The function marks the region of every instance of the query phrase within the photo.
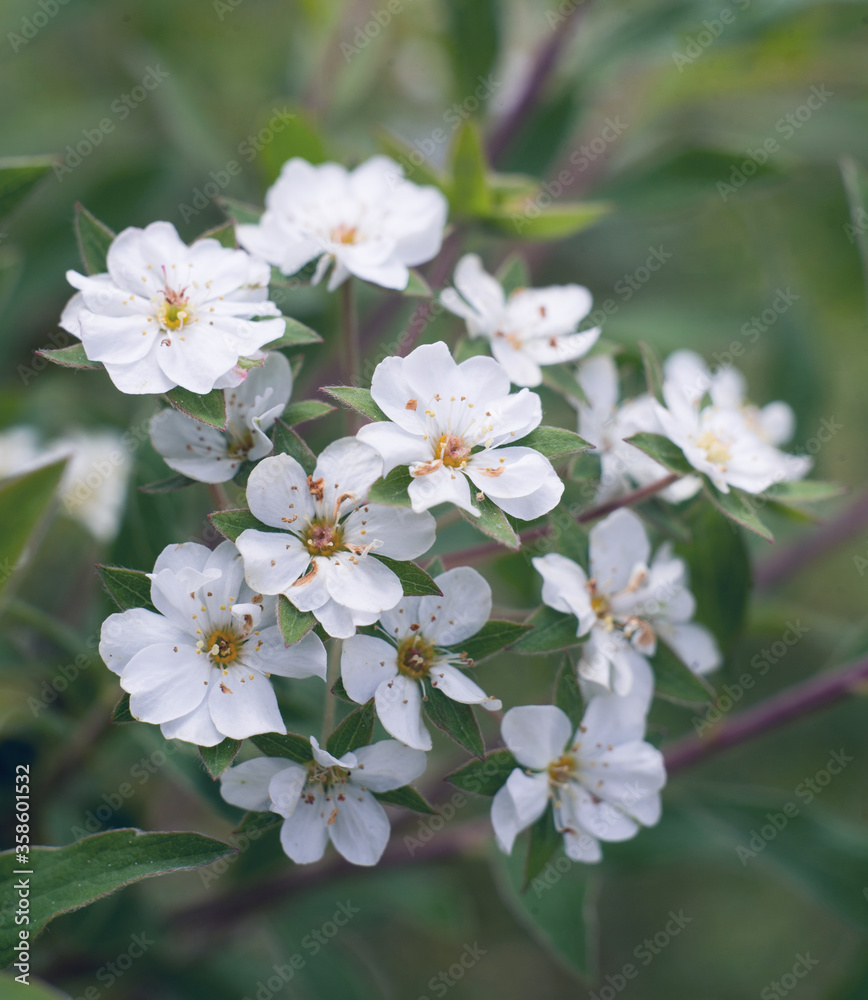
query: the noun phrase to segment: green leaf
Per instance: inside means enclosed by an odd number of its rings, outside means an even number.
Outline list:
[[[405,597],[442,596],[442,592],[428,573],[412,562],[397,561],[384,556],[373,555],[377,559],[393,572],[400,579]]]
[[[179,491],[199,482],[181,474],[177,474],[138,487],[138,491],[150,495],[154,494],[156,495]]]
[[[742,532],[710,504],[700,503],[692,506],[688,512],[686,524],[690,533],[689,541],[676,543],[675,552],[686,561],[689,569],[690,589],[696,600],[695,619],[712,630],[721,648],[725,650],[742,630],[748,605],[751,583],[751,569],[749,556]]]
[[[515,642],[530,629],[530,625],[504,620],[490,620],[473,636],[456,645],[447,648],[466,656],[470,661],[477,662]]]
[[[756,514],[756,508],[764,506],[764,501],[731,486],[730,492],[725,494],[716,490],[706,477],[706,494],[714,506],[729,519],[763,538],[769,542],[773,542],[773,535]]]
[[[489,497],[484,497],[481,501],[475,498],[471,499],[472,506],[481,513],[478,517],[471,514],[465,510],[461,510],[462,516],[471,524],[484,534],[510,549],[517,551],[520,547],[520,540],[508,520],[504,512]]]
[[[211,778],[215,780],[231,765],[241,747],[243,741],[227,738],[220,743],[211,747],[199,746],[199,751],[201,758]]]
[[[377,140],[383,150],[403,167],[404,175],[415,183],[421,185],[431,185],[442,189],[447,186],[446,178],[431,162],[421,156],[419,150],[384,128],[376,128],[375,132]]]
[[[345,754],[370,743],[373,735],[374,715],[374,703],[373,699],[349,713],[329,737],[326,743],[326,750],[335,757],[340,758]]]
[[[586,395],[573,374],[566,365],[547,365],[542,368],[543,384],[552,389],[570,402],[574,406],[579,402],[587,402]]]
[[[283,593],[278,596],[277,620],[284,643],[288,647],[301,640],[315,625],[317,620],[313,612],[302,612],[295,607]]]
[[[254,224],[258,223],[264,210],[231,198],[221,197],[216,200],[218,205],[224,212],[235,224]]]
[[[419,298],[433,298],[433,291],[428,283],[417,270],[410,268],[409,273],[408,284],[400,292],[405,296]]]
[[[320,391],[327,393],[341,402],[372,420],[379,421],[384,421],[389,419],[374,401],[370,389],[334,385],[322,387]]]
[[[307,475],[311,475],[315,468],[317,459],[314,453],[300,436],[296,432],[280,419],[277,419],[271,434],[274,447],[274,454],[286,454],[298,461]]]
[[[311,420],[317,419],[335,411],[336,408],[327,403],[314,400],[301,400],[289,404],[284,411],[280,418],[283,424],[290,428]]]
[[[114,724],[126,724],[138,721],[131,713],[130,708],[130,694],[124,693],[113,710],[110,721]]]
[[[67,347],[56,349],[40,349],[35,352],[39,356],[44,357],[54,363],[63,367],[79,369],[100,369],[104,367],[102,363],[93,361],[87,358],[84,347],[81,343],[75,343]]]
[[[322,338],[309,327],[297,320],[287,316],[281,316],[285,324],[284,335],[265,346],[264,350],[274,350],[307,345],[317,343],[322,343]]]
[[[566,655],[556,677],[553,703],[567,715],[574,728],[578,727],[582,721],[585,710],[585,706],[578,681],[576,668]]]
[[[520,254],[516,252],[511,254],[505,259],[496,272],[497,279],[503,288],[506,295],[510,294],[514,291],[532,286],[532,281],[526,259]]]
[[[450,206],[455,215],[460,217],[475,218],[486,214],[491,204],[491,197],[487,183],[487,164],[478,127],[472,120],[468,119],[461,126],[453,143],[451,151],[450,169],[451,179],[449,194]]]
[[[199,235],[194,242],[198,242],[205,239],[214,239],[224,247],[228,249],[235,249],[237,245],[234,226],[231,222],[227,222],[211,228]]]
[[[79,203],[75,209],[75,219],[74,223],[76,238],[85,270],[88,275],[107,273],[107,252],[115,237],[115,233]]]
[[[257,735],[250,737],[251,741],[265,756],[289,759],[302,764],[309,764],[313,759],[313,751],[309,740],[299,735],[290,733],[285,735],[271,733]]]
[[[348,695],[344,686],[342,678],[338,677],[331,689],[331,693],[336,697],[343,701],[353,705],[357,704]]]
[[[222,390],[216,389],[205,395],[199,395],[179,386],[164,395],[173,407],[192,419],[216,428],[224,431],[226,424],[225,400]]]
[[[450,774],[445,779],[463,790],[486,796],[493,796],[506,781],[513,769],[519,766],[511,752],[506,749],[498,749],[490,752],[483,761],[475,759],[463,765]]]
[[[0,480],[0,562],[0,594],[5,589],[15,571],[32,549],[35,540],[55,508],[57,490],[67,465],[65,459],[10,479]]]
[[[398,466],[390,471],[388,475],[374,483],[368,495],[368,502],[390,506],[407,507],[411,503],[408,491],[413,479],[407,466]]]
[[[576,617],[558,612],[543,604],[526,622],[533,628],[512,645],[513,651],[521,653],[549,652],[566,649],[585,641],[586,636],[578,637],[577,632],[579,625]]]
[[[492,97],[491,87],[485,79],[494,68],[498,57],[500,34],[500,4],[495,0],[475,0],[471,3],[461,0],[446,0],[443,7],[446,23],[446,48],[452,64],[451,76],[455,83],[455,96],[464,102],[474,97],[480,105]]]
[[[562,202],[546,207],[539,206],[534,198],[524,198],[513,202],[508,202],[488,213],[484,220],[484,227],[495,235],[530,241],[546,241],[570,237],[591,226],[612,210],[612,204],[600,202]]]
[[[206,865],[235,852],[228,844],[193,833],[147,833],[134,829],[121,829],[95,834],[63,847],[35,846],[31,848],[28,867],[34,872],[30,882],[29,909],[31,942],[50,921],[64,913],[79,909],[132,883],[149,877]],[[0,964],[6,965],[16,957],[13,947],[19,938],[14,914],[18,894],[9,890],[3,897],[0,907]],[[10,887],[18,877],[12,873],[21,867],[14,851],[0,853],[0,883]]]
[[[795,505],[821,502],[835,498],[848,493],[847,488],[836,483],[810,480],[776,483],[763,492],[763,496],[774,500],[778,503],[786,505]]]
[[[427,697],[422,703],[431,722],[476,757],[484,759],[485,755],[483,739],[471,706],[453,701],[429,683],[426,687]]]
[[[223,510],[211,513],[207,516],[211,522],[223,536],[234,542],[242,532],[248,529],[252,529],[279,534],[279,530],[260,522],[249,509],[237,509]]]
[[[54,158],[47,156],[33,156],[31,157],[10,157],[0,159],[0,219],[10,214],[17,205],[24,200],[33,188],[55,165]]]
[[[122,611],[135,608],[144,608],[152,611],[156,611],[151,599],[151,581],[145,572],[103,565],[96,565],[103,584],[108,593]]]
[[[682,450],[670,440],[663,435],[641,432],[630,437],[625,440],[639,449],[670,471],[685,475],[696,475],[696,469],[687,461]]]
[[[650,660],[655,678],[655,692],[666,697],[690,703],[706,703],[714,693],[710,685],[697,675],[693,673],[687,665],[683,663],[670,647],[658,638],[655,655]]]
[[[250,811],[245,814],[240,823],[234,832],[238,834],[255,832],[254,838],[260,834],[283,823],[285,817],[271,812],[264,812]]]
[[[563,845],[563,835],[557,831],[554,821],[553,807],[549,802],[544,812],[531,826],[527,853],[525,858],[524,881],[526,887],[536,878],[548,862],[556,850]]]
[[[638,346],[643,364],[648,392],[661,403],[665,403],[662,391],[663,383],[663,370],[659,359],[651,346],[643,341],[639,341]]]
[[[417,790],[410,786],[403,786],[395,790],[386,792],[374,793],[375,797],[380,801],[414,811],[431,815],[438,815],[437,810],[431,806]]]
[[[562,428],[546,426],[540,426],[518,441],[520,446],[533,448],[549,459],[559,458],[587,450],[593,447],[576,433]]]
[[[572,513],[564,507],[560,505],[548,514],[551,528],[549,539],[551,550],[571,560],[581,566],[589,566],[589,541],[587,532],[576,520]]]

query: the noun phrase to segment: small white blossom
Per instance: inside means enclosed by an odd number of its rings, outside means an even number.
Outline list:
[[[520,288],[506,296],[500,283],[484,270],[480,258],[474,254],[467,254],[459,261],[454,276],[455,289],[444,289],[439,298],[448,310],[465,319],[470,336],[488,338],[494,358],[504,366],[512,382],[519,386],[538,386],[542,381],[541,365],[552,365],[577,359],[587,353],[599,337],[600,327],[577,333],[577,327],[591,309],[592,297],[587,288],[576,284],[541,288]]]
[[[296,678],[326,677],[326,654],[322,642],[312,632],[287,649],[275,620],[275,601],[252,591],[244,582],[241,560],[233,543],[226,541],[212,551],[197,543],[170,544],[160,555],[151,574],[151,599],[158,613],[140,607],[111,615],[101,627],[100,654],[107,666],[120,676],[121,687],[130,694],[130,712],[139,720],[160,725],[167,739],[181,739],[203,746],[214,746],[227,737],[242,739],[264,732],[286,732],[269,677],[273,675]]]
[[[170,468],[191,478],[205,483],[219,483],[232,480],[243,461],[255,462],[269,454],[273,446],[266,433],[285,409],[291,394],[293,381],[290,363],[279,351],[268,353],[263,365],[249,371],[246,379],[239,386],[225,391],[227,423],[225,431],[194,421],[176,410],[167,408],[155,414],[150,423],[150,436],[155,449]]]
[[[662,430],[652,397],[647,393],[618,405],[619,396],[617,367],[611,356],[607,354],[587,359],[578,368],[577,379],[587,399],[575,401],[579,417],[578,431],[583,438],[595,447],[594,455],[598,455],[601,463],[600,482],[594,498],[597,504],[622,495],[635,488],[649,485],[667,476],[668,470],[625,440],[640,432],[661,434]],[[657,494],[668,502],[679,503],[695,495],[702,488],[699,477],[685,476]]]
[[[692,621],[696,601],[688,588],[686,563],[673,555],[670,543],[662,544],[651,561],[650,543],[640,518],[631,510],[619,509],[595,525],[589,533],[590,578],[578,564],[556,552],[532,560],[543,579],[542,599],[546,605],[578,618],[577,636],[589,635],[577,671],[590,693],[611,691],[623,695],[630,691],[635,675],[646,668],[643,658],[654,656],[658,637],[671,646],[680,659],[697,674],[704,674],[718,667],[723,659],[710,630]]]
[[[404,289],[409,279],[409,268],[432,259],[440,250],[448,209],[447,201],[437,188],[418,186],[403,178],[403,168],[386,156],[374,156],[350,172],[336,162],[314,165],[295,157],[284,164],[280,176],[266,194],[266,210],[259,223],[237,226],[238,239],[242,246],[278,267],[286,275],[294,274],[312,260],[320,258],[312,283],[319,283],[331,263],[335,264],[327,288],[333,291],[351,275],[387,288]]]
[[[477,633],[488,620],[491,609],[491,590],[484,578],[470,567],[458,567],[434,578],[443,595],[403,599],[396,607],[380,615],[379,626],[387,639],[358,634],[344,641],[342,652],[341,671],[346,692],[354,701],[363,704],[373,697],[378,716],[387,732],[409,746],[422,750],[432,749],[431,737],[422,720],[422,705],[428,683],[456,702],[480,706],[491,711],[499,710],[502,702],[489,696],[459,668],[471,665],[461,653],[444,647],[454,647]]]
[[[245,530],[237,539],[249,585],[263,594],[283,594],[301,611],[312,611],[330,636],[345,638],[353,634],[357,625],[373,624],[381,612],[395,606],[403,596],[402,584],[395,573],[378,559],[378,555],[402,561],[418,558],[434,543],[435,523],[430,514],[366,503],[370,487],[382,475],[382,460],[374,449],[351,437],[331,443],[319,456],[313,475],[308,476],[296,459],[284,454],[265,458],[251,472],[247,488],[247,501],[254,516],[277,531]]]
[[[575,861],[591,863],[601,860],[600,841],[622,841],[634,837],[641,827],[656,825],[661,813],[660,791],[667,781],[662,754],[643,739],[647,712],[651,697],[651,672],[640,677],[628,696],[607,695],[592,699],[576,732],[566,714],[554,705],[519,706],[506,712],[502,725],[503,740],[521,766],[514,769],[493,798],[491,817],[499,848],[509,855],[517,834],[533,824],[552,802],[555,828],[563,834],[566,854]]]
[[[371,866],[378,862],[388,842],[390,826],[385,810],[372,793],[392,791],[409,783],[423,773],[427,763],[425,754],[390,739],[362,747],[337,758],[320,747],[316,739],[311,737],[311,761],[307,766],[281,758],[255,758],[229,768],[221,778],[221,793],[227,802],[248,810],[275,812],[284,817],[280,837],[284,852],[295,862],[301,864],[318,861],[323,855],[329,839],[344,857],[353,864]]]
[[[278,308],[268,300],[269,266],[241,250],[226,249],[215,239],[201,239],[187,247],[169,222],[155,222],[143,229],[129,227],[114,239],[107,253],[107,272],[89,277],[69,270],[66,278],[79,291],[68,303],[61,318],[61,327],[80,339],[89,359],[102,362],[116,387],[127,394],[162,393],[179,386],[199,394],[240,384],[246,373],[238,363],[244,357],[256,357],[260,347],[281,337],[285,327]]]
[[[359,430],[358,438],[374,446],[383,457],[385,474],[398,465],[407,465],[414,480],[408,488],[413,509],[421,512],[446,501],[478,516],[471,502],[471,491],[487,496],[506,513],[530,521],[554,508],[565,488],[548,459],[534,449],[520,445],[520,439],[540,424],[542,416],[540,397],[526,388],[510,395],[510,380],[504,368],[492,358],[477,356],[457,365],[444,342],[418,347],[405,358],[391,357],[378,364],[372,379],[371,396],[391,420],[371,423]]]

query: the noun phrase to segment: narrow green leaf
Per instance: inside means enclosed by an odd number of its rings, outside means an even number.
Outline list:
[[[533,448],[549,459],[553,459],[563,457],[587,450],[593,447],[576,433],[562,428],[541,425],[517,442],[520,446]]]
[[[742,491],[731,487],[729,493],[722,493],[716,490],[706,478],[706,494],[716,508],[732,521],[753,532],[769,542],[773,541],[773,535],[756,514],[756,510],[764,505],[764,501]]]
[[[576,617],[558,612],[544,604],[526,622],[533,628],[514,643],[512,648],[515,652],[528,653],[550,652],[566,649],[585,641],[586,637],[577,637],[579,624]]]
[[[403,786],[395,790],[373,794],[379,801],[415,811],[431,815],[437,815],[437,810],[431,806],[417,790],[410,786]]]
[[[6,588],[13,574],[31,548],[41,529],[56,507],[56,493],[66,467],[66,458],[10,479],[0,480],[0,526],[0,593]]]
[[[47,156],[33,156],[31,157],[12,157],[0,159],[0,219],[10,214],[15,207],[26,198],[31,191],[55,165],[55,159]]]
[[[164,395],[173,407],[195,420],[221,430],[225,429],[226,421],[225,399],[222,390],[215,390],[205,395],[198,395],[179,386]]]
[[[151,581],[145,572],[103,565],[96,565],[103,584],[108,593],[122,611],[135,608],[144,608],[152,611],[156,610],[151,600]]]
[[[360,747],[368,745],[371,741],[373,733],[374,717],[374,704],[372,700],[350,712],[328,738],[326,748],[329,753],[338,758]]]
[[[181,474],[177,474],[172,476],[156,481],[138,487],[138,491],[147,494],[163,494],[177,491],[188,487],[198,482]]]
[[[348,695],[344,686],[342,678],[339,677],[335,682],[331,689],[331,692],[334,696],[347,703],[355,705],[356,704]]]
[[[376,138],[382,149],[402,166],[405,177],[420,185],[428,185],[443,189],[447,185],[446,177],[429,161],[421,156],[419,150],[384,128],[375,129]]]
[[[506,781],[513,769],[519,766],[511,752],[505,749],[499,749],[490,752],[484,760],[471,760],[446,776],[447,780],[463,790],[486,796],[493,796]]]
[[[484,534],[510,549],[517,551],[520,547],[520,540],[508,520],[504,512],[488,497],[484,496],[482,500],[472,499],[470,504],[481,513],[478,517],[473,515],[466,511],[461,511],[462,516]]]
[[[670,471],[685,475],[696,475],[696,469],[687,461],[682,450],[675,444],[663,435],[642,432],[625,439],[628,443],[636,447]]]
[[[483,221],[484,227],[494,235],[529,241],[546,241],[570,237],[588,228],[613,209],[611,204],[600,202],[585,202],[581,203],[563,202],[544,208],[537,204],[537,196],[504,203],[488,213]]]
[[[648,392],[661,403],[665,403],[662,391],[663,383],[663,370],[659,359],[651,346],[643,341],[639,341],[638,346],[643,364]]]
[[[263,210],[251,205],[229,198],[221,197],[216,200],[218,205],[231,220],[237,224],[255,224],[259,222]]]
[[[408,284],[401,291],[404,296],[419,298],[433,298],[433,292],[429,284],[416,269],[411,268],[409,272]]]
[[[553,807],[549,802],[544,812],[531,826],[528,841],[528,848],[525,860],[524,878],[525,888],[541,872],[557,849],[563,845],[563,835],[557,831],[554,821]]]
[[[210,521],[223,536],[234,542],[243,531],[250,529],[277,533],[278,529],[273,528],[261,522],[247,509],[232,509],[214,512],[208,515]]]
[[[435,725],[472,754],[481,759],[485,758],[484,744],[479,727],[471,706],[454,701],[430,684],[426,686],[427,696],[423,703],[427,715]]]
[[[402,584],[404,596],[415,597],[421,597],[430,595],[442,596],[442,592],[432,578],[415,563],[398,561],[382,556],[374,555],[377,559],[395,573],[398,577]]]
[[[697,675],[693,673],[687,665],[683,663],[670,647],[658,638],[655,655],[650,659],[655,678],[655,690],[657,694],[681,701],[692,703],[706,703],[714,693],[710,685]]]
[[[503,288],[506,296],[517,290],[529,287],[532,281],[526,259],[521,254],[516,252],[509,255],[502,263],[496,272],[496,276]]]
[[[222,842],[193,833],[147,833],[134,829],[121,829],[95,834],[63,847],[33,846],[29,852],[29,867],[35,872],[30,882],[28,930],[32,941],[49,922],[59,915],[79,909],[132,883],[150,877],[202,866],[233,853],[235,849]],[[15,957],[14,947],[19,938],[14,912],[17,905],[17,892],[4,894],[0,916],[0,964],[9,964]],[[0,853],[0,882],[10,886],[19,877],[12,873],[20,867],[13,850]]]
[[[132,715],[130,709],[130,694],[124,693],[113,710],[111,717],[111,722],[115,724],[123,724],[132,723],[138,721]]]
[[[475,218],[486,214],[491,205],[491,196],[487,182],[487,163],[478,126],[468,118],[459,129],[452,145],[450,163],[451,182],[449,192],[449,200],[452,211],[459,217]]]
[[[227,222],[211,228],[199,235],[194,242],[198,242],[205,239],[214,239],[224,247],[228,249],[235,249],[237,245],[234,226],[231,222]]]
[[[282,336],[266,345],[265,350],[273,350],[322,343],[322,338],[309,327],[297,320],[284,315],[285,330]]]
[[[223,772],[231,765],[241,747],[243,741],[227,738],[220,743],[211,747],[199,746],[199,752],[206,769],[213,780],[218,779]]]
[[[245,814],[240,823],[234,832],[237,834],[248,833],[246,834],[254,833],[254,838],[260,834],[283,823],[285,817],[271,812],[264,812],[250,811]]]
[[[530,625],[504,620],[489,620],[479,632],[459,644],[449,647],[455,652],[466,656],[470,661],[477,662],[499,651],[515,642],[530,629]]]
[[[795,505],[820,502],[835,498],[848,492],[847,488],[837,483],[809,480],[782,482],[773,485],[764,492],[763,496],[774,499],[778,503],[786,505]]]
[[[388,475],[374,483],[368,495],[368,502],[392,506],[405,507],[410,506],[409,487],[413,480],[407,466],[398,466],[390,471]]]
[[[552,389],[566,399],[574,406],[579,402],[586,403],[587,399],[584,391],[567,365],[546,365],[542,369],[543,384]]]
[[[315,625],[317,620],[313,612],[300,612],[283,593],[278,596],[277,620],[284,643],[288,647],[301,640]]]
[[[566,655],[556,678],[553,703],[568,716],[573,726],[577,728],[582,721],[584,715],[585,707],[578,681],[576,668]]]
[[[445,0],[440,9],[446,31],[445,48],[451,63],[451,79],[455,88],[452,97],[466,102],[472,97],[480,104],[491,98],[497,83],[488,76],[495,68],[499,53],[501,33],[501,20],[505,13],[497,0],[475,0],[471,3],[461,0]],[[451,115],[443,120],[450,121]]]
[[[316,465],[316,456],[303,439],[290,427],[279,418],[275,423],[272,433],[272,439],[274,447],[274,454],[288,454],[300,464],[307,475],[312,475]]]
[[[115,233],[79,203],[75,209],[75,232],[79,249],[86,272],[89,275],[107,272],[107,256],[108,250],[115,237]]]
[[[318,122],[298,105],[293,105],[290,113],[279,113],[279,122],[265,121],[265,114],[260,120],[261,126],[273,129],[273,138],[265,144],[261,154],[264,167],[265,183],[270,186],[276,181],[284,164],[293,157],[299,157],[311,164],[320,164],[329,159],[321,138],[322,128]],[[255,132],[256,128],[250,130]]]
[[[324,392],[372,420],[379,421],[384,421],[389,419],[374,401],[370,389],[334,385],[322,387],[320,391]]]
[[[39,356],[44,357],[54,363],[63,367],[95,370],[104,368],[103,363],[92,361],[87,358],[83,345],[79,343],[74,343],[67,347],[56,349],[40,349],[35,352]]]
[[[284,411],[280,419],[287,427],[293,427],[311,420],[317,419],[335,411],[336,408],[327,403],[314,400],[301,400],[289,404]]]
[[[309,764],[313,759],[312,747],[309,740],[299,735],[290,733],[285,735],[271,733],[257,735],[250,737],[252,743],[266,756],[289,759],[302,764]]]

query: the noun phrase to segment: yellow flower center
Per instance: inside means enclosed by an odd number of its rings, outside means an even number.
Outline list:
[[[435,658],[433,646],[426,642],[419,636],[411,636],[403,641],[398,649],[398,667],[400,672],[414,679],[421,679],[427,675],[430,670]]]
[[[723,465],[728,462],[731,456],[731,451],[729,445],[716,435],[713,431],[707,430],[697,438],[696,443],[698,447],[705,451],[707,457],[710,462],[716,465]]]
[[[214,662],[221,665],[225,665],[236,661],[239,654],[239,643],[238,638],[230,629],[216,629],[205,639],[204,646]]]
[[[559,758],[549,764],[547,771],[550,783],[555,785],[564,784],[576,775],[577,767],[576,762],[574,758],[568,754],[564,754]]]
[[[343,531],[340,526],[331,522],[318,520],[311,522],[303,537],[303,541],[312,556],[330,556],[342,548],[343,536]]]
[[[332,242],[348,245],[352,245],[358,243],[358,231],[356,226],[349,226],[345,224],[340,224],[333,229],[331,233]]]
[[[442,461],[445,466],[452,468],[464,468],[471,453],[471,446],[467,445],[463,439],[455,435],[448,435],[444,434],[440,438],[435,450],[435,456]]]

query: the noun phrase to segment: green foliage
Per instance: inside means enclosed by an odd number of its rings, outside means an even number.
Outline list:
[[[388,475],[374,483],[368,495],[368,501],[372,503],[383,504],[391,506],[407,507],[411,504],[408,490],[413,481],[408,466],[398,466],[390,471]]]
[[[347,753],[369,744],[372,740],[374,720],[374,703],[371,699],[368,703],[357,708],[348,714],[328,738],[326,745],[327,751],[335,757],[340,758]]]
[[[384,556],[374,556],[395,574],[401,582],[405,597],[443,596],[441,591],[430,575],[413,562],[397,561]]]
[[[426,698],[423,703],[424,709],[431,722],[476,757],[484,759],[485,753],[483,739],[472,708],[468,705],[453,701],[436,688],[429,684],[426,688]]]
[[[664,641],[658,638],[655,654],[650,660],[654,672],[656,693],[679,701],[697,703],[706,702],[713,693],[709,685],[687,667]]]
[[[0,159],[0,220],[9,215],[54,166],[54,159],[50,157],[36,156],[32,157],[13,157]]]
[[[156,610],[151,600],[151,581],[145,572],[116,567],[99,565],[97,567],[104,587],[121,611],[136,608],[144,608],[152,611]]]
[[[278,623],[285,645],[290,646],[302,639],[316,625],[316,618],[312,612],[300,612],[284,594],[280,594],[278,598],[277,617]]]
[[[392,791],[373,793],[379,801],[417,812],[430,815],[437,815],[437,810],[432,807],[417,790],[410,786],[403,786]]]
[[[192,419],[221,430],[225,429],[226,423],[226,412],[223,391],[216,389],[205,395],[199,395],[179,386],[164,395],[174,408]]]
[[[315,400],[302,400],[295,402],[291,402],[286,408],[281,416],[282,423],[291,428],[305,422],[323,417],[334,411],[335,406]]]
[[[221,743],[210,747],[200,746],[199,751],[202,761],[211,778],[215,780],[231,765],[241,747],[242,741],[226,737]]]
[[[300,464],[307,475],[311,475],[314,471],[316,464],[316,456],[303,439],[289,426],[283,420],[277,419],[272,430],[273,454],[288,454]]]
[[[642,360],[648,391],[658,402],[664,403],[663,392],[663,371],[661,363],[656,353],[651,346],[644,341],[640,341],[638,346]]]
[[[683,475],[696,474],[696,470],[685,458],[682,450],[670,440],[662,435],[642,432],[634,435],[626,440],[670,471]]]
[[[450,166],[451,184],[449,191],[449,199],[453,213],[460,218],[473,218],[486,216],[492,201],[486,178],[487,166],[479,128],[469,119],[460,128],[452,145]]]
[[[282,336],[266,345],[264,349],[269,350],[275,350],[322,343],[322,339],[316,332],[297,320],[287,316],[282,317],[285,324],[285,330]]]
[[[549,459],[558,459],[584,451],[592,447],[588,442],[583,439],[576,433],[566,429],[557,427],[539,426],[519,441],[520,446],[533,448]]]
[[[542,815],[531,825],[528,841],[528,848],[525,860],[525,870],[524,875],[526,888],[539,875],[557,849],[563,845],[563,835],[555,828],[553,806],[549,803]]]
[[[485,796],[493,796],[506,781],[510,774],[518,765],[511,752],[505,749],[499,749],[490,752],[484,760],[474,759],[463,765],[447,776],[447,780],[463,790]]]
[[[471,504],[475,510],[479,512],[478,517],[462,509],[461,514],[466,520],[485,535],[509,549],[518,550],[520,546],[520,540],[504,512],[487,496],[480,500],[477,496],[471,498]]]
[[[251,736],[251,741],[266,757],[285,758],[301,764],[309,764],[313,759],[312,747],[309,740],[299,735],[289,733],[285,735],[274,733]]]
[[[576,668],[566,655],[556,677],[553,701],[554,705],[562,710],[568,717],[573,726],[577,728],[581,722],[584,715],[585,707],[578,681]]]
[[[531,286],[532,280],[526,259],[520,253],[513,253],[506,258],[498,269],[496,276],[507,296],[512,292]]]
[[[250,529],[268,532],[279,533],[279,529],[274,528],[259,521],[248,508],[217,511],[208,515],[209,519],[215,528],[226,538],[234,542],[243,531]]]
[[[380,409],[371,396],[370,389],[334,385],[322,387],[321,391],[327,393],[341,402],[372,420],[379,421],[389,420]]]
[[[493,620],[489,621],[474,635],[450,648],[457,653],[465,655],[470,661],[477,662],[511,645],[528,632],[530,625],[504,620]]]
[[[730,520],[758,535],[765,540],[770,542],[774,540],[771,532],[760,519],[756,512],[765,505],[765,500],[731,486],[728,493],[723,493],[714,488],[710,482],[706,480],[706,494],[716,508]]]
[[[577,637],[579,625],[577,618],[554,610],[546,605],[542,605],[526,622],[532,629],[513,644],[513,651],[523,653],[544,653],[563,650],[585,641],[585,637]]]
[[[75,209],[75,231],[79,250],[85,270],[88,275],[107,273],[107,253],[110,246],[115,237],[115,233],[79,203]]]

